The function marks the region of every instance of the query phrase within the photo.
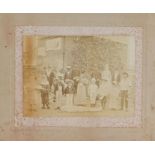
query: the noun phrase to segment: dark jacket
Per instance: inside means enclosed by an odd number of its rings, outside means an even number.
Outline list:
[[[69,88],[68,85],[65,89],[65,94],[73,94],[74,92],[74,87],[73,86]]]

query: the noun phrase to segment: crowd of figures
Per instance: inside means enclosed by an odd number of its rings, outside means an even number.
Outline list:
[[[64,69],[60,71],[54,71],[49,65],[46,69],[45,66],[42,73],[41,89],[40,89],[43,108],[43,109],[47,108],[48,110],[50,107],[49,102],[50,94],[52,97],[52,101],[56,106],[57,109],[61,109],[61,106],[63,106],[65,101],[65,105],[69,107],[72,106],[85,106],[96,107],[98,103],[99,104],[101,105],[104,110],[107,107],[114,110],[128,110],[128,93],[131,86],[131,83],[129,79],[129,74],[126,72],[119,73],[121,72],[117,70],[111,72],[108,65],[105,65],[104,69],[102,71],[98,70],[97,69],[90,72],[87,71],[83,69],[81,69],[77,67],[72,68],[71,66],[68,66]],[[61,100],[64,99],[65,97],[65,100]]]

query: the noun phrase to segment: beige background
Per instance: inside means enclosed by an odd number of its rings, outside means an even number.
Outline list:
[[[0,140],[155,140],[155,99],[154,95],[155,91],[155,24],[155,14],[0,14]],[[54,127],[37,127],[32,129],[28,128],[19,129],[14,127],[14,107],[15,103],[14,98],[14,84],[15,78],[14,74],[15,58],[15,26],[23,25],[30,26],[28,25],[42,26],[40,25],[49,26],[128,26],[141,27],[144,29],[143,40],[143,128],[72,128],[66,127],[62,128]]]

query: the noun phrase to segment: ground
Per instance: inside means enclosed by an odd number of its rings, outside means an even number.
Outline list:
[[[125,117],[132,116],[134,112],[134,98],[132,97],[129,98],[129,104],[128,111],[122,110],[119,109],[119,106],[117,110],[112,110],[108,108],[108,105],[103,109],[100,102],[98,101],[95,107],[91,107],[89,101],[84,105],[86,106],[77,106],[73,105],[73,106],[68,108],[67,106],[65,109],[65,97],[64,97],[61,110],[56,108],[56,104],[57,103],[53,102],[52,96],[50,96],[50,105],[49,103],[50,109],[42,109],[41,98],[40,93],[39,91],[35,91],[36,96],[35,97],[37,100],[37,102],[33,104],[30,105],[25,114],[26,116],[33,117],[52,117],[59,116],[57,117],[63,116],[67,117],[71,116],[75,117],[76,116],[85,116],[83,117],[90,116],[88,117],[101,116],[118,117]]]

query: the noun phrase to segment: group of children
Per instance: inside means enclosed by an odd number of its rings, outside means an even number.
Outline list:
[[[82,74],[73,78],[72,77],[71,67],[68,67],[68,70],[63,74],[57,76],[52,72],[44,77],[44,84],[42,83],[41,95],[43,107],[41,108],[50,108],[49,105],[49,96],[51,95],[53,96],[52,100],[55,104],[57,109],[61,109],[61,105],[62,106],[64,105],[69,107],[74,105],[77,106],[88,106],[95,107],[97,103],[97,102],[101,104],[103,108],[104,109],[107,103],[113,92],[114,93],[116,97],[120,97],[120,108],[121,110],[126,109],[127,111],[128,107],[128,94],[129,88],[131,85],[130,81],[128,77],[128,73],[124,72],[121,77],[119,81],[118,79],[117,81],[119,73],[113,80],[111,73],[109,69],[105,69],[101,74],[101,80],[97,79],[93,76],[88,79],[87,77]]]

